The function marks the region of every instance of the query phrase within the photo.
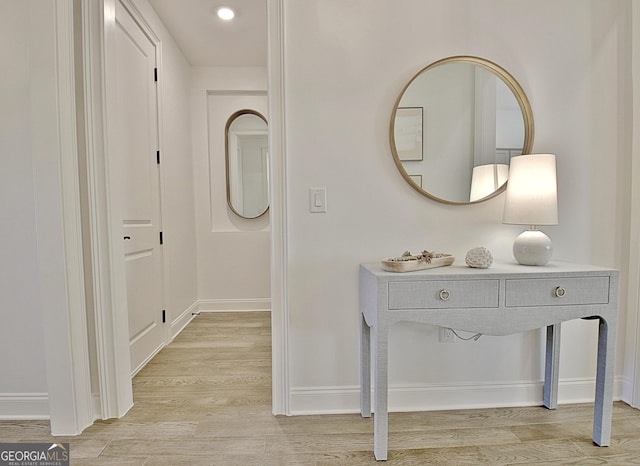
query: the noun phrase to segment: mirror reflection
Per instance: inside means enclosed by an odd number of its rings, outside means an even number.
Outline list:
[[[268,128],[266,120],[261,114],[253,110],[241,110],[231,115],[227,122],[225,133],[226,144],[227,200],[229,207],[235,214],[248,219],[260,217],[268,210],[268,192],[269,188],[268,169]]]
[[[390,131],[391,149],[399,170],[412,187],[427,197],[451,204],[469,204],[489,199],[505,189],[508,176],[508,167],[511,157],[530,152],[533,136],[533,120],[529,103],[522,89],[511,75],[494,63],[475,57],[449,57],[435,62],[419,72],[407,85],[397,100],[392,114]]]

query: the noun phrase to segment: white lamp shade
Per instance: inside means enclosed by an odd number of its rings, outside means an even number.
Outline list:
[[[503,218],[503,223],[510,224],[537,225],[556,225],[558,221],[557,194],[556,165],[555,154],[531,154],[518,156],[511,158]]]
[[[473,167],[470,194],[470,202],[476,201],[484,198],[492,194],[496,191],[507,181],[509,168],[507,164],[486,164]]]

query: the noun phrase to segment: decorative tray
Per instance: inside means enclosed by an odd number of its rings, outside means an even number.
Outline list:
[[[381,261],[383,270],[390,272],[407,272],[452,265],[455,259],[452,254],[431,252],[425,250],[421,253],[414,255],[407,251],[402,256],[384,259]]]

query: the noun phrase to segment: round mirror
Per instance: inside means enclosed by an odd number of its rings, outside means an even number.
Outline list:
[[[268,171],[268,128],[266,120],[260,113],[252,110],[240,110],[229,117],[225,130],[226,169],[227,189],[227,201],[230,208],[233,212],[241,217],[250,219],[260,217],[268,210],[268,192],[269,188]]]
[[[492,198],[506,188],[510,157],[529,153],[532,147],[534,128],[532,111],[526,95],[516,80],[504,69],[488,60],[469,56],[457,56],[439,60],[422,69],[405,87],[395,103],[390,122],[390,144],[396,165],[407,182],[420,193],[432,199],[449,204],[472,204]]]

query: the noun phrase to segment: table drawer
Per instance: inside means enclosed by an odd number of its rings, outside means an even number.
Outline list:
[[[506,307],[551,306],[557,306],[591,304],[607,304],[609,300],[609,276],[602,277],[564,278],[536,279],[518,279],[506,280]]]
[[[435,309],[458,308],[491,308],[498,307],[499,285],[499,280],[454,280],[436,281],[426,280],[424,281],[412,281],[390,282],[388,286],[388,301],[390,310],[409,309]]]

